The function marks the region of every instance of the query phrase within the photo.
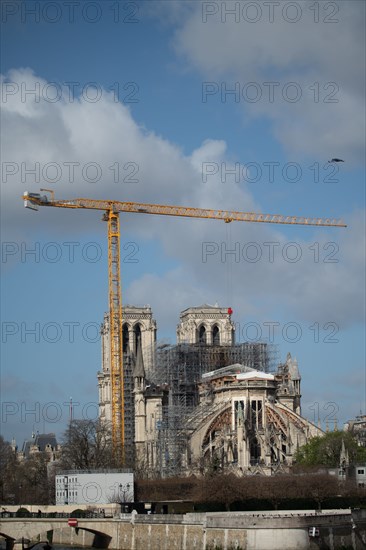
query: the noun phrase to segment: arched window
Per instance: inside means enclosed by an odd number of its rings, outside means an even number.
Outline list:
[[[198,334],[198,343],[201,344],[206,344],[207,342],[207,338],[206,329],[204,325],[202,325],[199,327]]]
[[[220,345],[220,331],[218,326],[216,325],[214,325],[212,331],[212,344],[217,346]]]
[[[258,464],[261,456],[261,448],[259,443],[256,437],[254,437],[251,442],[250,445],[250,461],[252,465],[257,464]]]
[[[135,354],[137,354],[137,350],[139,343],[139,342],[141,339],[141,327],[139,323],[137,323],[134,327],[133,331],[134,333],[134,350]]]
[[[262,429],[263,425],[262,406],[262,401],[260,400],[253,400],[251,403],[251,418],[253,427],[256,428]]]
[[[122,332],[123,348],[123,352],[126,353],[128,348],[129,340],[129,328],[127,324],[125,323],[124,322]]]

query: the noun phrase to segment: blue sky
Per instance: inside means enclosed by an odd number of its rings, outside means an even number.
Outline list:
[[[151,304],[158,326],[158,337],[174,343],[179,314],[186,307],[215,302],[233,308],[238,341],[259,338],[276,343],[281,361],[289,351],[297,357],[302,375],[303,416],[342,423],[365,409],[365,199],[364,2],[282,2],[271,7],[264,2],[106,2],[2,2],[2,100],[2,348],[1,367],[2,435],[21,441],[34,430],[63,432],[67,419],[67,402],[72,395],[76,416],[94,416],[97,399],[96,373],[100,368],[100,342],[97,330],[108,304],[106,224],[100,222],[100,213],[47,209],[35,213],[23,208],[21,194],[44,187],[54,189],[58,198],[87,197],[345,219],[347,229],[218,222],[126,214],[121,216],[123,301],[135,305]],[[328,164],[333,157],[344,159],[344,163]]]

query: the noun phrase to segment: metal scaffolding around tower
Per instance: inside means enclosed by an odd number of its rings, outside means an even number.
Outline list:
[[[196,406],[197,402],[194,394],[196,385],[204,373],[234,364],[239,364],[265,372],[273,372],[276,366],[277,352],[276,346],[263,342],[247,342],[230,345],[190,344],[183,343],[175,345],[157,345],[156,350],[155,367],[150,376],[153,383],[160,384],[168,383],[173,391],[174,403],[183,401],[186,406]]]
[[[158,430],[156,445],[158,462],[155,473],[163,477],[167,477],[179,474],[189,460],[187,442],[190,430],[187,420],[195,409],[199,415],[204,415],[208,412],[199,407],[199,398],[198,385],[203,374],[236,364],[265,372],[273,372],[276,366],[278,354],[276,346],[262,342],[250,342],[231,345],[184,344],[170,345],[165,344],[157,345],[154,371],[150,372],[149,382],[167,388],[169,396],[167,401],[161,410],[161,415],[157,422]]]

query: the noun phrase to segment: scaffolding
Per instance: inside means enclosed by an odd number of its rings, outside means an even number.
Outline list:
[[[199,394],[198,385],[203,374],[236,364],[265,372],[274,372],[277,358],[277,347],[266,343],[258,342],[254,343],[241,343],[230,346],[225,346],[201,344],[180,344],[176,345],[160,344],[156,345],[154,368],[149,374],[149,382],[168,388],[169,395],[167,404],[163,405],[160,417],[157,422],[156,456],[158,457],[158,466],[154,473],[164,477],[178,475],[189,461],[187,440],[192,429],[188,424],[188,418],[195,409],[201,419],[207,415],[207,404],[204,410],[199,404]]]
[[[132,354],[128,353],[124,353],[123,358],[124,372],[123,370],[124,380],[124,436],[125,440],[124,455],[124,467],[133,467],[135,458],[135,415],[134,392],[134,380],[133,376],[134,364],[134,358]]]
[[[227,346],[200,344],[157,345],[156,352],[155,366],[150,375],[150,380],[157,385],[168,384],[172,392],[172,404],[187,407],[195,407],[198,403],[198,392],[197,385],[203,374],[234,364],[238,364],[264,372],[273,372],[276,366],[277,350],[275,346],[257,341],[256,343],[241,343]]]
[[[146,367],[146,376],[147,388],[159,387],[164,395],[159,415],[156,419],[156,436],[154,444],[157,462],[151,474],[166,477],[177,475],[189,464],[188,447],[188,438],[194,428],[191,420],[193,415],[198,423],[208,416],[207,401],[204,407],[199,402],[199,384],[203,375],[219,369],[224,369],[231,365],[242,365],[249,368],[266,372],[274,372],[277,365],[277,349],[274,345],[263,342],[247,342],[230,345],[192,344],[182,343],[175,346],[162,341],[149,348],[144,347],[143,352]],[[135,353],[128,347],[123,354],[124,376],[124,430],[125,438],[124,463],[126,467],[133,467],[135,463],[135,408],[134,381]],[[102,333],[109,333],[108,317],[104,319]],[[100,372],[109,378],[110,370]],[[108,361],[108,357],[104,357],[103,362]]]

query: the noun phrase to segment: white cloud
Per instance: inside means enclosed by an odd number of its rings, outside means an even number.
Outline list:
[[[24,190],[37,191],[40,186],[55,188],[57,197],[70,198],[77,196],[185,205],[247,211],[260,211],[247,187],[236,184],[233,179],[223,183],[218,172],[204,184],[201,174],[202,162],[225,163],[228,168],[233,167],[225,141],[207,138],[190,156],[185,156],[178,146],[137,125],[128,109],[114,100],[112,94],[105,93],[99,102],[91,103],[80,97],[71,103],[65,98],[56,103],[21,101],[20,95],[14,95],[4,104],[3,131],[9,135],[3,146],[3,162],[15,162],[19,172],[9,176],[2,186],[4,239],[12,241],[46,231],[50,236],[101,231],[105,229],[94,212],[84,214],[41,208],[37,214],[24,210],[20,196]],[[288,242],[276,226],[247,223],[225,224],[210,220],[194,220],[149,216],[128,216],[128,230],[139,238],[152,238],[161,243],[167,257],[180,263],[178,269],[156,275],[152,264],[151,273],[135,280],[127,291],[127,301],[137,303],[154,302],[155,315],[174,327],[180,310],[190,305],[230,301],[234,297],[236,311],[241,318],[250,314],[273,318],[279,310],[294,319],[334,321],[348,325],[362,320],[364,313],[360,292],[363,287],[364,260],[362,234],[365,216],[362,211],[351,220],[350,227],[341,234],[334,235],[334,240],[340,243],[339,264],[314,263],[312,254],[308,249],[312,243],[304,238],[296,239],[303,251],[303,259],[296,263],[285,262],[281,252]],[[41,168],[52,162],[64,168],[65,162],[77,162],[74,182],[69,181],[68,174],[55,184],[42,180],[34,183],[34,175],[22,174],[21,162],[29,167],[38,162]],[[38,81],[42,87],[47,83],[29,70],[14,70],[5,78],[19,84],[26,81],[29,89]],[[112,167],[118,161],[123,178],[132,172],[123,169],[128,163],[136,163],[138,183],[114,182]],[[100,181],[93,183],[83,180],[80,168],[91,162],[98,162],[103,172]],[[256,263],[245,259],[245,245],[250,242],[258,243],[264,257]],[[215,243],[216,252],[203,261],[204,243]],[[268,242],[277,242],[275,262],[268,262]],[[333,238],[329,231],[315,234],[320,246]],[[239,261],[231,261],[225,250],[239,246]]]
[[[363,49],[365,42],[364,17],[365,4],[356,0],[334,3],[317,3],[311,4],[305,0],[300,0],[292,4],[297,6],[299,20],[293,23],[288,22],[285,18],[295,18],[294,8],[283,15],[283,7],[291,3],[281,3],[275,8],[273,22],[269,22],[269,7],[259,3],[260,16],[257,22],[250,23],[247,19],[255,19],[255,11],[245,11],[245,5],[254,4],[234,1],[206,3],[215,14],[203,16],[204,7],[200,2],[179,21],[175,35],[175,49],[189,64],[200,72],[204,82],[217,82],[219,92],[207,97],[207,101],[221,103],[220,87],[222,83],[232,89],[237,82],[240,90],[239,102],[247,116],[266,116],[272,121],[273,132],[289,153],[327,158],[342,154],[351,162],[362,162],[364,155],[364,138],[365,98],[364,78],[365,70]],[[246,85],[251,82],[257,83],[258,101],[251,103],[248,99],[256,97],[255,88],[247,89]],[[273,102],[269,101],[269,86],[266,82],[273,82]],[[293,102],[285,101],[284,97],[297,97],[297,92],[300,100]],[[287,87],[289,82],[296,82],[298,92],[292,87]],[[319,8],[319,22],[316,22],[315,7]],[[236,11],[236,15],[225,15],[225,10]],[[227,96],[226,101],[233,101],[233,96]]]
[[[192,165],[196,168],[199,174],[202,172],[202,163],[207,162],[218,162],[224,160],[227,147],[225,141],[221,140],[205,140],[201,147],[193,152],[191,158]]]

